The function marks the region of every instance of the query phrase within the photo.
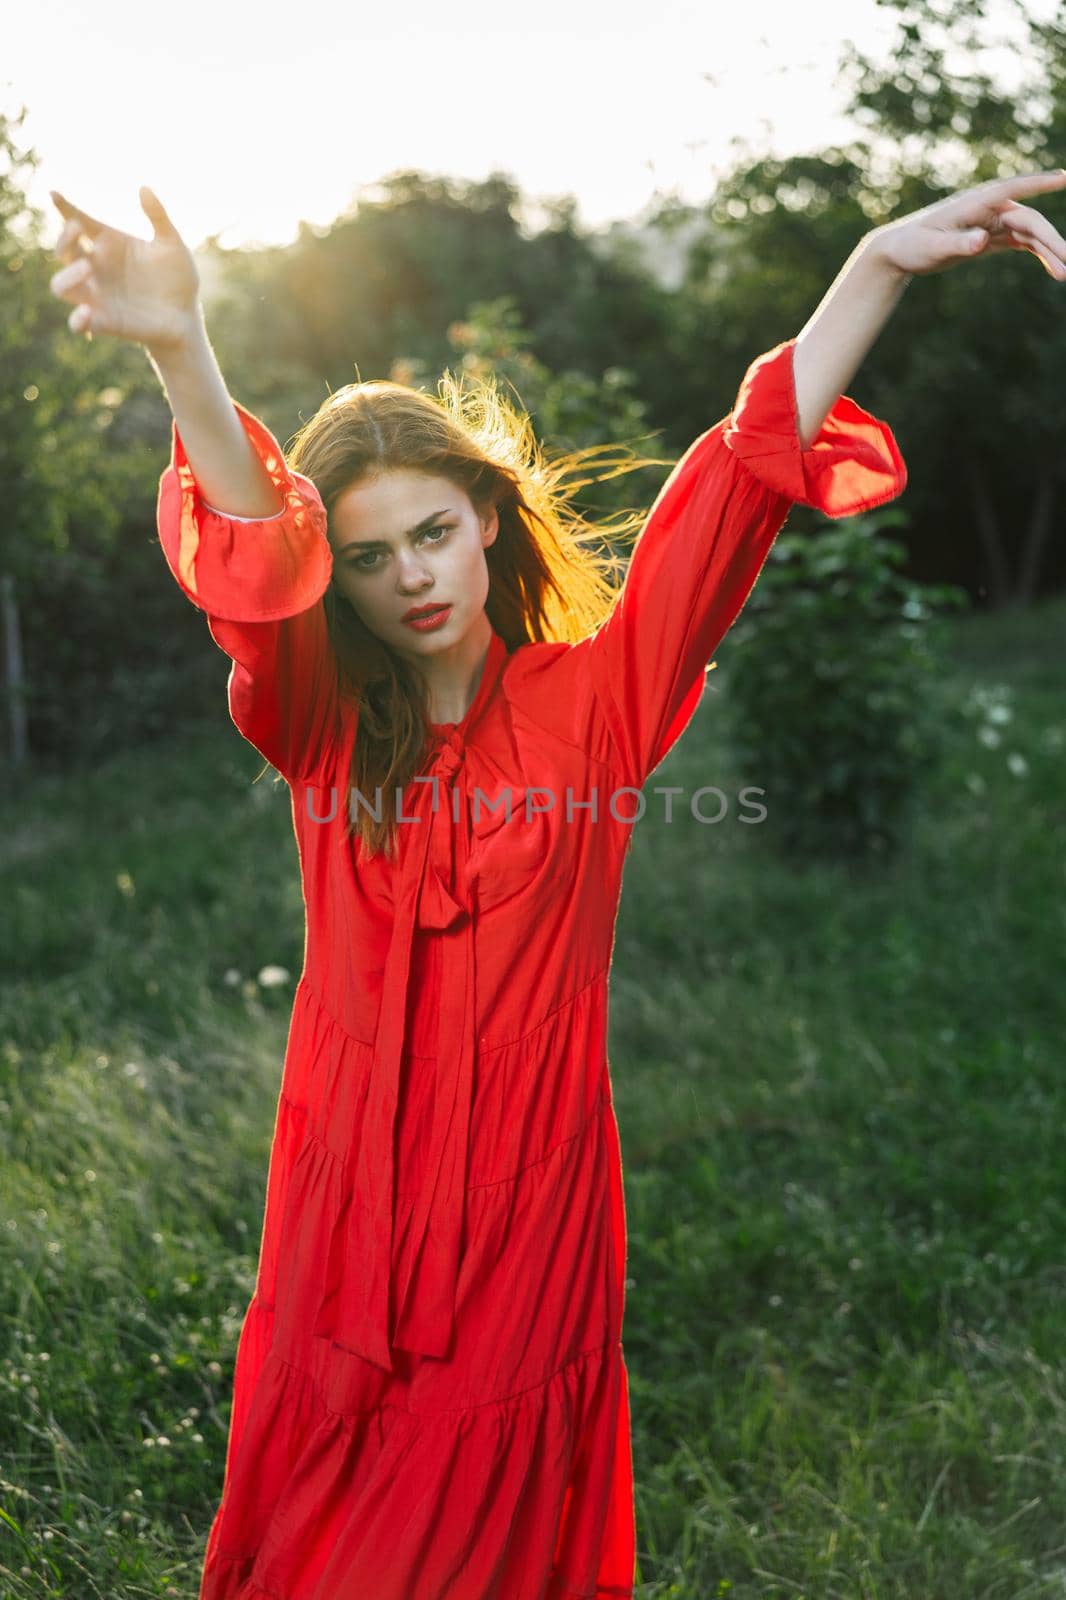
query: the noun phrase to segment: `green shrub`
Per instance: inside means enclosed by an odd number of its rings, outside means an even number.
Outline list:
[[[956,608],[968,603],[965,592],[951,585],[920,585],[896,571],[906,558],[905,546],[880,531],[907,521],[907,513],[894,508],[824,524],[812,535],[785,532],[778,537],[731,636],[728,675],[731,742],[746,781],[761,789],[771,836],[788,853],[857,859],[889,855],[898,847],[923,778],[938,761],[944,643],[935,607]]]

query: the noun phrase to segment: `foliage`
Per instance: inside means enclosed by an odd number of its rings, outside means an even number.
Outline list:
[[[647,456],[661,455],[662,445],[649,429],[647,405],[639,394],[633,372],[615,365],[595,377],[578,368],[554,373],[532,353],[533,334],[524,326],[515,296],[507,295],[472,304],[466,318],[451,324],[446,332],[453,351],[450,367],[478,377],[494,377],[519,409],[530,413],[538,439],[551,455],[603,443],[628,444]],[[606,516],[631,507],[634,501],[650,504],[656,486],[651,469],[642,469],[580,489],[575,496],[585,512]],[[435,381],[425,361],[403,356],[393,363],[390,377],[432,390]]]
[[[511,296],[539,361],[554,371],[581,368],[592,375],[616,362],[620,336],[647,361],[666,334],[671,298],[635,266],[599,249],[576,226],[571,207],[555,206],[539,233],[522,227],[519,189],[498,172],[476,183],[403,171],[385,180],[327,228],[303,227],[293,246],[251,253],[208,247],[201,272],[221,329],[217,349],[226,371],[254,398],[268,392],[256,387],[265,372],[283,373],[287,389],[302,375],[307,404],[350,381],[384,375],[400,356],[438,373],[452,356],[447,329],[467,318],[473,305]]]
[[[42,215],[24,201],[23,186],[39,159],[17,143],[20,118],[0,118],[0,360],[5,380],[0,392],[0,472],[4,493],[4,517],[0,537],[0,573],[13,577],[24,661],[24,692],[33,754],[59,761],[98,755],[116,738],[135,740],[160,725],[161,712],[174,709],[182,692],[169,642],[182,636],[158,582],[159,554],[154,545],[154,505],[160,441],[169,435],[169,409],[143,353],[117,342],[76,340],[66,327],[67,307],[50,294],[47,281],[59,263],[41,246]],[[144,670],[144,683],[124,699],[120,687]],[[148,705],[144,687],[155,682],[155,704]]]
[[[1038,592],[1066,579],[1066,548],[1051,536],[1066,492],[1059,401],[1065,344],[1062,289],[1028,254],[1008,254],[912,285],[894,319],[894,333],[875,363],[886,374],[885,403],[902,418],[901,443],[913,470],[915,512],[937,538],[928,563],[940,575],[961,573],[996,606],[1029,604]],[[842,52],[841,72],[854,116],[869,129],[869,141],[855,149],[870,188],[894,209],[905,213],[969,183],[1062,165],[1066,117],[1066,5],[1056,0],[1048,17],[1024,0],[878,0],[898,28],[886,57],[871,60],[849,43]],[[1061,231],[1066,231],[1066,196],[1050,195],[1034,202]],[[1009,81],[1001,64],[1008,49],[1016,81]],[[993,69],[987,51],[995,44],[1001,53]],[[978,559],[962,555],[966,538]],[[958,465],[945,475],[944,461]]]
[[[905,547],[880,531],[906,522],[903,511],[891,509],[826,524],[813,538],[785,532],[776,541],[733,633],[728,696],[737,757],[767,809],[769,835],[788,854],[869,859],[898,849],[924,778],[935,763],[944,710],[936,690],[942,669],[934,608],[964,605],[965,595],[951,586],[920,586],[899,574]]]
[[[885,55],[871,58],[846,41],[841,46],[841,74],[850,112],[864,133],[843,147],[789,156],[744,156],[721,179],[704,208],[689,207],[685,220],[704,225],[692,238],[671,344],[679,390],[671,412],[653,381],[644,389],[655,416],[669,422],[693,415],[700,388],[738,381],[750,356],[799,330],[866,231],[983,179],[1062,165],[1066,114],[1066,7],[1058,0],[1053,18],[1040,18],[1021,0],[879,0],[898,27]],[[914,576],[957,582],[995,607],[1022,605],[1066,581],[1066,543],[1053,537],[1066,493],[1059,396],[1065,348],[1062,287],[1027,253],[974,261],[911,284],[855,380],[865,405],[891,420],[910,470]],[[991,71],[986,53],[1010,22],[1018,84],[1004,82],[1002,61]],[[1066,232],[1066,195],[1050,195],[1036,203],[1061,232]],[[663,221],[676,228],[681,213],[671,204]]]

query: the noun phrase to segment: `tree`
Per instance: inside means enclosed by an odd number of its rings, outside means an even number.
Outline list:
[[[169,410],[143,352],[112,340],[87,342],[68,331],[66,305],[50,293],[49,278],[61,263],[43,244],[43,215],[26,201],[26,183],[40,159],[18,139],[26,109],[15,114],[0,114],[0,418],[0,483],[4,512],[0,535],[0,577],[4,584],[8,664],[4,681],[9,769],[19,772],[32,752],[69,752],[97,726],[110,731],[105,702],[115,661],[125,651],[133,656],[162,633],[150,610],[159,586],[152,507],[161,447],[168,437]],[[11,667],[16,658],[25,664],[25,677],[13,683]]]
[[[962,500],[981,543],[986,587],[994,604],[1025,606],[1049,579],[1066,577],[1061,554],[1052,550],[1050,535],[1061,500],[1066,465],[1061,442],[1061,374],[1066,347],[1061,289],[1027,256],[1014,255],[970,266],[921,285],[920,309],[908,307],[906,354],[893,362],[900,399],[908,394],[910,456]],[[1007,0],[1008,35],[997,32],[999,10],[985,0],[877,0],[898,22],[896,40],[886,62],[873,62],[849,46],[841,66],[853,113],[878,141],[863,148],[862,164],[886,201],[907,210],[1006,171],[1038,170],[1060,164],[1066,127],[1066,5],[1059,0],[1051,16],[1041,20],[1023,0]],[[1020,83],[1008,87],[986,54],[998,42],[1021,68]],[[1055,195],[1043,207],[1061,231],[1066,225],[1064,202]]]
[[[799,332],[864,232],[984,178],[1060,164],[1066,120],[1066,5],[1059,3],[1055,20],[1038,22],[1018,0],[1011,0],[1023,86],[1010,89],[983,53],[994,37],[991,0],[878,0],[898,21],[898,38],[885,61],[871,61],[846,45],[841,68],[851,111],[867,131],[845,147],[785,158],[740,156],[700,214],[704,229],[690,246],[669,345],[674,427],[693,426],[702,388],[706,417],[729,406],[747,362],[764,349]],[[998,606],[1023,604],[1066,578],[1066,548],[1051,539],[1066,465],[1061,445],[1061,374],[1066,345],[1063,290],[1030,255],[1004,254],[912,283],[855,379],[855,398],[892,422],[909,466],[910,553],[913,576],[959,583]],[[1040,206],[1066,232],[1066,200],[1052,195]],[[645,389],[655,417],[665,421],[670,401],[649,382]],[[811,519],[797,509],[793,519],[811,527]],[[676,206],[664,220],[678,227]]]

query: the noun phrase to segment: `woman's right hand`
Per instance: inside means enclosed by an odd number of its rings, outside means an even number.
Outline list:
[[[153,239],[145,241],[102,222],[71,204],[58,191],[50,195],[65,222],[55,252],[68,264],[53,275],[49,285],[56,297],[75,306],[67,320],[72,333],[108,333],[143,344],[153,354],[182,346],[200,322],[199,275],[193,256],[153,191],[143,186],[139,192],[141,206],[153,227]]]

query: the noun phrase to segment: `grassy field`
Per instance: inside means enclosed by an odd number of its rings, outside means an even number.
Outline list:
[[[610,1052],[625,1164],[630,1250],[625,1340],[633,1406],[642,1600],[1032,1600],[1066,1596],[1066,1255],[1064,892],[1066,855],[1064,603],[1021,618],[955,621],[949,688],[967,717],[951,734],[903,858],[867,874],[775,858],[767,826],[643,821],[629,860],[615,952]],[[203,1542],[220,1491],[235,1339],[254,1281],[268,1149],[292,990],[302,955],[301,906],[285,787],[250,783],[262,764],[225,721],[220,660],[220,722],[75,776],[39,778],[25,795],[0,798],[0,1227],[3,1355],[0,1364],[0,1594],[4,1597],[195,1597]],[[723,738],[723,674],[716,672],[691,731],[651,783],[738,785]],[[257,980],[272,965],[291,975],[273,987]]]

